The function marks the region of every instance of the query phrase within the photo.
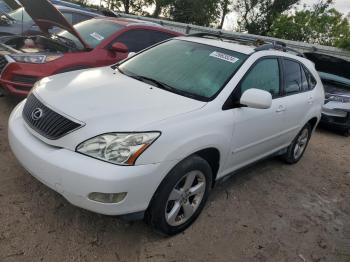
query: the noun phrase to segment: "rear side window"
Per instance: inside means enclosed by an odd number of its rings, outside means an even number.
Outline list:
[[[311,88],[309,88],[309,83],[308,78],[304,69],[302,65],[301,67],[302,83],[301,85],[302,89],[302,91],[307,91]]]
[[[301,91],[302,83],[302,79],[301,68],[299,63],[291,60],[284,60],[284,67],[285,87],[285,94],[292,94],[297,93]]]
[[[313,75],[305,68],[304,69],[308,83],[308,87],[310,91],[311,90],[314,89],[317,84],[317,82]]]
[[[253,88],[264,90],[270,92],[273,97],[279,96],[280,92],[280,77],[279,64],[277,59],[273,58],[269,59],[260,60],[257,64],[253,66],[252,70],[248,73],[244,79],[241,84],[241,91],[242,95],[246,90]]]

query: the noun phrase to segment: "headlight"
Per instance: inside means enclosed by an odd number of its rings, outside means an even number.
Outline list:
[[[82,143],[77,147],[76,151],[85,155],[115,164],[122,165],[134,165],[138,157],[160,136],[160,132],[148,132],[144,133],[110,133],[98,136],[88,140]]]
[[[28,63],[42,64],[43,63],[50,62],[59,58],[63,56],[62,54],[53,54],[45,55],[27,54],[14,54],[10,56],[13,59],[17,62]]]
[[[327,93],[326,93],[325,97],[327,102],[332,101],[344,103],[350,103],[350,97],[339,95],[335,95]]]

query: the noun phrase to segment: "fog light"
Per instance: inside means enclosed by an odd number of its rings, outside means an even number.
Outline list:
[[[89,199],[97,202],[106,203],[118,203],[124,200],[127,194],[126,192],[120,193],[104,193],[92,192],[94,193],[90,193],[88,196]]]

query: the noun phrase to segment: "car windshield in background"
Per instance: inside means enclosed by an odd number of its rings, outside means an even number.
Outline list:
[[[98,45],[104,40],[109,37],[116,32],[125,27],[116,23],[100,19],[92,19],[80,23],[73,26],[83,39],[90,47],[94,48]],[[78,47],[82,47],[82,45],[77,38],[67,31],[62,31],[59,35],[74,41]]]
[[[328,73],[323,72],[319,72],[319,74],[322,80],[326,81],[330,81],[338,83],[343,85],[348,86],[350,87],[350,79],[340,76]]]
[[[15,20],[20,21],[22,21],[26,23],[32,21],[32,19],[24,9],[22,6],[22,8],[18,8],[18,9],[7,14]]]
[[[207,45],[181,40],[171,40],[156,47],[150,49],[140,54],[125,62],[119,66],[120,71],[130,76],[138,79],[153,80],[153,82],[158,83],[170,91],[201,100],[207,101],[214,97],[223,87],[244,61],[247,55],[229,50]]]

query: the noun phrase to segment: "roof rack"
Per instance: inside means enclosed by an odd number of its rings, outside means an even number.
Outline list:
[[[254,37],[246,36],[238,36],[222,33],[221,31],[217,33],[208,32],[198,33],[196,33],[187,35],[187,36],[207,38],[214,38],[224,40],[224,39],[229,40],[240,42],[248,43],[252,43],[258,46],[263,44],[267,42],[266,41],[262,39]]]
[[[251,43],[257,46],[254,50],[256,51],[254,52],[269,50],[273,49],[285,52],[289,52],[287,51],[294,52],[297,56],[306,57],[302,53],[298,51],[291,48],[287,47],[286,43],[282,42],[283,41],[271,40],[263,39],[258,37],[246,36],[237,36],[229,34],[225,34],[220,31],[217,33],[204,33],[206,32],[201,33],[189,34],[188,36],[200,37],[207,38],[215,38],[223,40],[224,39],[245,43]]]
[[[287,51],[293,52],[298,56],[306,58],[304,57],[306,56],[302,53],[294,49],[287,47],[286,43],[279,41],[273,41],[272,43],[266,44],[260,46],[255,48],[256,53],[257,52],[259,51],[272,50],[270,49],[279,50],[285,52],[289,52]]]

